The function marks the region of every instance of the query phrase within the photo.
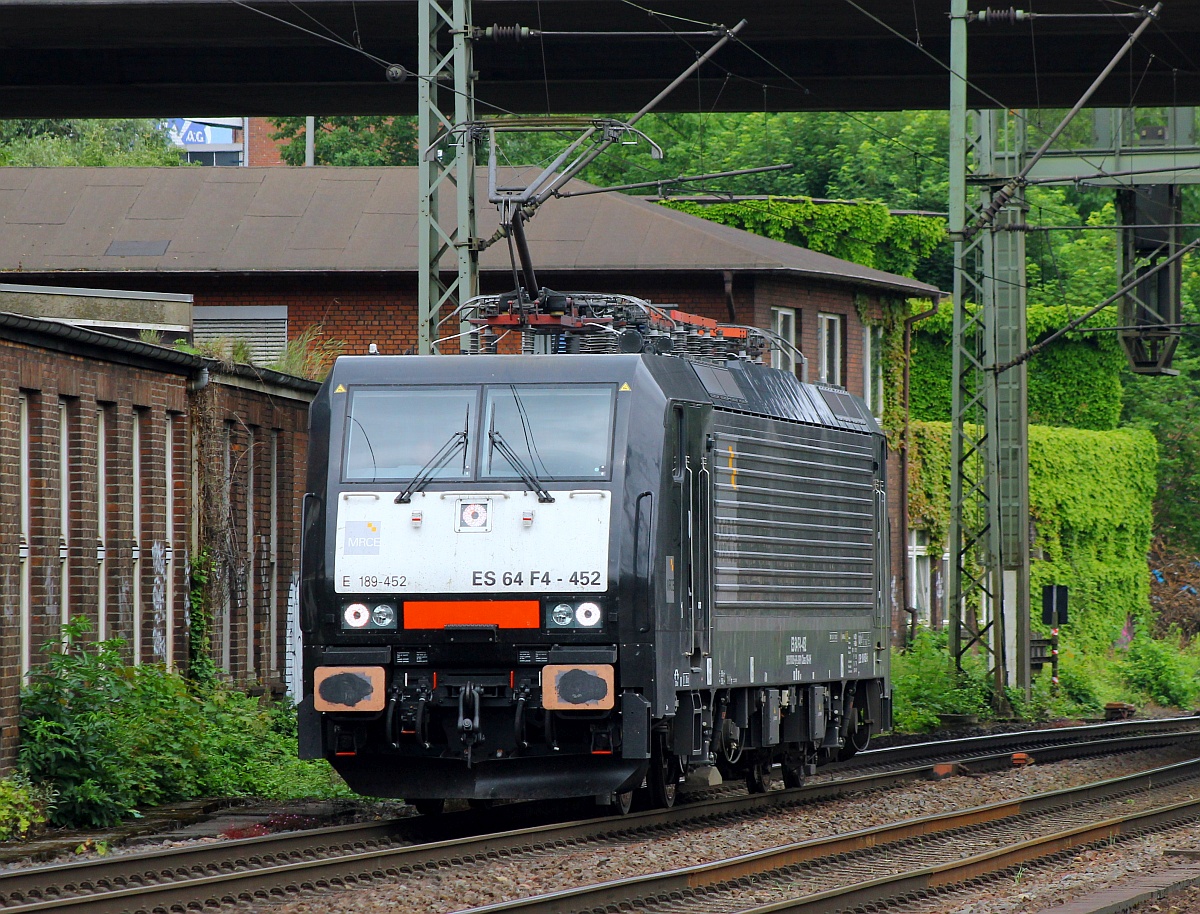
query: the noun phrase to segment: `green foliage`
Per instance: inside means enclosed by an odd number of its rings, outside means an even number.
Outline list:
[[[1122,406],[1124,356],[1114,333],[1088,331],[1114,326],[1117,318],[1116,308],[1107,309],[1089,320],[1083,327],[1052,343],[1028,361],[1028,413],[1031,424],[1106,430],[1118,427]],[[1031,234],[1027,260],[1027,338],[1032,345],[1046,338],[1107,297],[1116,289],[1114,233],[1106,231],[1057,231]],[[927,421],[948,421],[951,417],[952,383],[952,309],[947,307],[936,317],[918,324],[913,338],[911,376],[912,417]],[[1083,218],[1062,189],[1029,188],[1030,223],[1105,225],[1115,220],[1111,202]]]
[[[892,216],[883,203],[853,202],[816,204],[812,200],[786,201],[772,200],[703,205],[686,202],[668,202],[664,205],[696,216],[861,264],[901,275],[912,276],[917,267],[945,238],[945,223],[941,219],[916,216]]]
[[[919,629],[913,642],[906,650],[894,653],[892,660],[893,712],[896,729],[906,732],[934,731],[940,724],[938,714],[972,714],[984,717],[990,716],[991,683],[985,666],[975,658],[968,657],[963,671],[956,670],[947,649],[947,633]]]
[[[0,166],[175,166],[181,164],[181,152],[171,144],[167,130],[162,122],[146,119],[103,120],[96,119],[39,120],[0,120]]]
[[[1185,330],[1177,351],[1173,366],[1180,373],[1173,377],[1157,377],[1128,374],[1125,379],[1124,419],[1129,424],[1151,431],[1158,442],[1160,483],[1155,505],[1156,532],[1179,550],[1200,553],[1200,351],[1195,330]],[[1200,322],[1200,259],[1188,256],[1183,263],[1183,322]]]
[[[115,642],[104,642],[91,651],[81,643],[90,626],[78,620],[66,628],[67,641],[61,653],[54,644],[47,646],[47,664],[33,670],[21,701],[21,728],[20,765],[33,781],[53,783],[59,799],[51,819],[54,825],[76,824],[95,826],[110,824],[131,813],[134,803],[132,788],[125,781],[125,738],[111,709],[122,708],[132,689]]]
[[[1145,432],[1130,429],[1107,432],[1030,427],[1029,436],[1030,515],[1035,528],[1033,547],[1037,559],[1031,565],[1031,593],[1039,595],[1044,584],[1068,584],[1073,616],[1066,637],[1083,652],[1103,657],[1121,637],[1129,619],[1145,620],[1149,610],[1149,583],[1146,561],[1152,535],[1152,502],[1156,492],[1156,447],[1153,438]]]
[[[727,193],[886,201],[893,208],[944,211],[948,194],[948,117],[943,110],[871,113],[799,112],[719,114],[677,113],[651,113],[637,125],[664,148],[665,157],[657,161],[649,158],[645,146],[613,147],[584,172],[584,179],[602,186],[652,180],[670,181],[677,176],[743,169],[778,163],[792,163],[793,170],[719,179],[714,185]],[[566,134],[507,140],[503,152],[511,163],[543,163],[564,147],[571,137]],[[671,190],[683,194],[708,191],[707,185],[675,184]]]
[[[949,503],[951,464],[952,429],[948,423],[912,421],[909,428],[910,448],[908,455],[908,487],[910,524],[915,529],[923,530],[929,535],[929,554],[941,554],[944,549],[950,520]]]
[[[241,337],[217,337],[190,344],[182,339],[175,341],[174,348],[181,351],[218,360],[229,367],[235,364],[251,364],[253,360],[253,346],[248,339]]]
[[[205,763],[207,793],[228,796],[252,795],[282,799],[292,799],[310,796],[350,796],[349,792],[326,763],[297,761],[295,724],[287,722],[296,716],[292,705],[264,705],[259,698],[225,688],[210,691],[197,700],[197,719],[207,722],[199,734],[201,753]]]
[[[1153,639],[1146,630],[1140,630],[1128,646],[1121,668],[1125,681],[1147,698],[1162,706],[1190,709],[1200,693],[1200,683],[1197,679],[1197,663],[1179,650],[1179,635],[1177,631],[1166,641]]]
[[[970,714],[986,720],[993,717],[994,682],[981,656],[967,655],[961,671],[956,670],[949,651],[947,633],[918,629],[913,645],[892,654],[893,713],[896,730],[903,732],[929,732],[941,726],[940,714]],[[1012,690],[1006,696],[1018,717],[1028,720],[1092,716],[1101,710],[1103,702],[1089,677],[1070,666],[1060,667],[1060,684],[1055,688],[1048,667],[1035,677],[1029,702]]]
[[[1128,429],[1103,432],[1034,426],[1029,428],[1029,482],[1031,519],[1035,525],[1034,560],[1031,569],[1031,592],[1038,595],[1045,584],[1069,585],[1072,620],[1064,635],[1079,651],[1105,657],[1122,635],[1129,619],[1145,619],[1150,607],[1146,558],[1151,538],[1151,504],[1156,492],[1156,449],[1154,439],[1144,431]],[[944,543],[949,516],[950,466],[950,429],[949,424],[913,422],[910,458],[910,500],[914,526],[926,529],[938,548]]]
[[[1051,668],[1047,665],[1034,678],[1030,705],[1026,716],[1030,719],[1095,717],[1103,712],[1104,699],[1096,682],[1080,668],[1069,662],[1058,667],[1059,682],[1056,688],[1052,682]]]
[[[297,760],[292,710],[263,704],[259,699],[215,685],[194,691],[183,678],[159,665],[125,666],[116,641],[86,644],[87,621],[74,620],[64,630],[65,644],[47,645],[47,663],[33,671],[22,697],[20,765],[31,781],[50,784],[58,794],[51,821],[62,826],[107,826],[135,813],[139,807],[208,795],[232,796],[249,794],[279,798],[348,794],[327,765]]]
[[[314,139],[314,156],[316,165],[357,166],[415,165],[419,163],[416,119],[411,117],[356,116],[316,117],[317,130]],[[273,119],[277,129],[271,138],[286,141],[280,148],[281,156],[288,165],[305,164],[306,120],[303,116]]]
[[[325,378],[337,357],[341,355],[346,345],[345,341],[324,337],[324,328],[320,325],[310,325],[295,339],[289,340],[280,356],[267,367],[277,371],[299,377],[320,381]]]
[[[1028,362],[1028,419],[1033,424],[1101,430],[1116,429],[1121,414],[1123,357],[1112,334],[1071,333],[1049,345]],[[949,421],[952,413],[952,307],[946,306],[934,317],[921,322],[914,327],[910,373],[912,418],[923,421]],[[1066,306],[1031,305],[1027,310],[1027,332],[1031,343],[1043,339],[1067,323],[1072,314]]]
[[[213,558],[211,552],[206,548],[190,558],[188,564],[189,586],[187,605],[187,626],[189,641],[188,678],[202,689],[210,688],[217,683],[217,669],[211,655],[211,638],[212,618],[209,588],[213,571]]]
[[[1116,231],[1092,228],[1083,230],[1055,229],[1031,233],[1027,249],[1027,300],[1031,306],[1061,307],[1065,310],[1055,322],[1048,322],[1041,328],[1030,328],[1031,340],[1044,331],[1062,325],[1069,319],[1093,307],[1116,291]],[[1110,226],[1118,222],[1112,200],[1084,217],[1063,188],[1029,188],[1027,197],[1030,208],[1028,221],[1031,226],[1052,225]],[[1110,326],[1115,323],[1116,307],[1104,311],[1105,317],[1090,326]],[[1109,333],[1110,346],[1117,348]]]
[[[32,783],[22,771],[0,780],[0,841],[25,838],[37,827],[45,824],[55,801],[54,791],[50,788]]]

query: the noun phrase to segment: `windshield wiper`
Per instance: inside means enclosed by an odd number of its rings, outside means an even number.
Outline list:
[[[405,489],[396,497],[394,503],[399,504],[409,504],[412,495],[422,491],[433,478],[433,474],[446,465],[460,448],[463,452],[465,461],[468,436],[465,424],[464,430],[453,433],[450,437],[416,474]]]
[[[555,499],[505,440],[501,434],[493,428],[488,432],[492,448],[500,452],[501,456],[516,470],[526,485],[537,493],[539,503],[553,503]]]

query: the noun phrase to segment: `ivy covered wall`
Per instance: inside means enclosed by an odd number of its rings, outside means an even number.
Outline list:
[[[1071,333],[1047,347],[1028,362],[1028,412],[1030,425],[1064,426],[1095,430],[1116,429],[1122,406],[1121,373],[1125,360],[1114,333]],[[916,325],[912,340],[911,393],[912,418],[925,421],[949,421],[951,417],[952,375],[952,307],[943,307],[936,316]],[[1030,306],[1027,310],[1027,337],[1032,344],[1065,325],[1071,317],[1063,306]]]
[[[1029,437],[1030,512],[1035,531],[1030,585],[1036,607],[1043,584],[1067,584],[1070,588],[1071,621],[1066,635],[1079,650],[1104,652],[1122,637],[1128,619],[1145,620],[1150,607],[1146,557],[1151,541],[1151,505],[1156,492],[1157,444],[1149,432],[1131,429],[1106,431],[1030,426]],[[909,470],[910,511],[913,526],[930,534],[932,550],[942,550],[948,535],[950,476],[950,423],[913,422]]]

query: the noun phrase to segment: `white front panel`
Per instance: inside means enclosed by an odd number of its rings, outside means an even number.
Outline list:
[[[385,492],[347,492],[338,496],[334,586],[337,593],[431,594],[601,592],[607,589],[611,496],[601,490],[553,491],[554,503],[539,503],[536,494],[525,492],[424,492],[413,494],[410,504],[395,504],[397,491]]]

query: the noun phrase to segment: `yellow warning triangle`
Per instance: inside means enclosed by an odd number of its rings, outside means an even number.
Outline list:
[[[346,389],[344,385],[340,384],[335,388],[334,393],[345,393]]]
[[[621,385],[622,386],[618,389],[623,392],[632,390],[627,382],[626,382]]]

